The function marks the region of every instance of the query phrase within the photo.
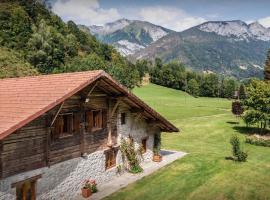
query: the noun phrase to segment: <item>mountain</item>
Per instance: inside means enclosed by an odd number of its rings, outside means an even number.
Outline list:
[[[255,39],[259,40],[268,41],[270,40],[270,29],[266,28],[257,22],[252,23],[248,25],[246,23],[239,20],[234,20],[236,21],[227,21],[211,22],[207,22],[202,24],[198,26],[199,29],[206,32],[213,32],[219,35],[230,37],[232,37],[239,40],[246,40]]]
[[[174,31],[150,23],[148,22],[136,20],[121,19],[114,22],[105,24],[104,26],[100,26],[94,25],[88,27],[80,26],[82,30],[87,31],[96,36],[99,40],[108,44],[111,44],[117,48],[119,52],[123,55],[128,55],[133,54],[139,50],[143,49],[151,44],[169,33]]]
[[[257,22],[248,25],[244,22],[238,20],[236,21],[225,21],[207,22],[179,33],[171,33],[153,43],[144,49],[141,50],[130,56],[131,59],[148,59],[152,60],[157,57],[166,62],[174,60],[179,60],[194,70],[213,72],[221,74],[233,76],[239,78],[244,78],[253,76],[257,76],[261,77],[263,73],[263,68],[267,50],[270,48],[270,29],[265,28]]]

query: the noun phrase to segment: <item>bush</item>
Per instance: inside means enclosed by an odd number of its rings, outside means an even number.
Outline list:
[[[234,101],[236,102],[232,102],[232,113],[237,116],[241,116],[243,114],[244,110],[240,102],[238,101]]]
[[[245,162],[248,156],[248,154],[247,153],[242,151],[240,147],[240,142],[239,138],[235,135],[236,136],[232,136],[230,140],[230,142],[232,146],[232,151],[234,159],[235,160],[241,162]]]
[[[129,140],[126,140],[122,138],[121,141],[120,149],[122,154],[123,160],[124,162],[127,161],[129,165],[129,169],[128,170],[132,173],[138,173],[143,171],[143,170],[140,165],[139,158],[139,157],[143,157],[142,156],[140,149],[140,147],[137,151],[135,148],[135,145],[132,137],[130,135],[128,139]]]
[[[135,166],[131,166],[129,170],[130,172],[134,174],[143,172],[143,170],[141,166],[139,165],[133,165]]]
[[[252,144],[258,146],[270,147],[270,140],[265,140],[253,137],[247,137],[246,139],[246,143]]]

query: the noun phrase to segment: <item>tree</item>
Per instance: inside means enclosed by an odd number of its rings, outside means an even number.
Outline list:
[[[45,73],[51,73],[57,65],[58,68],[59,67],[63,64],[64,64],[65,54],[64,37],[60,34],[52,27],[47,25],[45,21],[46,20],[41,20],[39,25],[37,29],[34,28],[34,32],[29,40],[28,45],[30,51],[28,56],[29,60],[30,63],[40,71],[38,72]]]
[[[200,92],[199,84],[198,83],[195,79],[192,79],[188,81],[188,92],[194,96],[197,97],[195,96],[199,96]]]
[[[213,97],[217,97],[218,95],[218,90],[219,80],[217,75],[215,74],[208,74],[206,75],[205,75],[201,85],[200,88],[201,94],[202,96]]]
[[[247,98],[241,101],[245,108],[246,111],[244,115],[244,119],[247,124],[247,125],[256,123],[259,127],[261,132],[266,129],[269,125],[270,117],[270,84],[267,83],[263,81],[256,80],[252,80],[250,84],[247,88]]]
[[[264,78],[266,81],[270,81],[270,50],[269,48],[267,58],[265,64],[264,74]]]
[[[239,98],[242,100],[246,98],[246,92],[245,85],[243,84],[241,84],[239,88]]]
[[[234,158],[235,161],[244,162],[245,162],[248,156],[249,155],[245,152],[241,150],[240,142],[239,138],[235,135],[231,137],[230,142],[232,146],[232,151]]]
[[[237,117],[242,115],[244,111],[243,106],[242,108],[241,102],[237,101],[233,101],[235,102],[232,102],[232,113],[237,116]]]
[[[233,79],[225,79],[224,82],[224,97],[228,98],[232,98],[234,97],[234,93],[236,90],[237,85],[235,80]]]

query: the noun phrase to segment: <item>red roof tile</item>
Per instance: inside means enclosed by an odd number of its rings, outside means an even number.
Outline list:
[[[0,80],[0,140],[51,109],[88,85],[99,78],[102,77],[108,78],[110,82],[124,92],[128,94],[128,97],[142,105],[144,107],[153,115],[165,123],[170,127],[167,131],[177,131],[179,130],[144,103],[131,93],[124,87],[114,80],[107,74],[104,71],[99,70],[93,71],[69,73],[35,76],[31,77],[11,78]]]

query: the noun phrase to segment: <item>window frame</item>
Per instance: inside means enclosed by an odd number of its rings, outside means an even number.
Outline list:
[[[91,110],[92,114],[92,131],[101,130],[103,127],[103,114],[102,109],[99,109],[95,110]],[[98,120],[98,124],[99,122],[98,126],[95,126],[96,121],[95,118],[96,117],[100,118]],[[97,112],[99,113],[95,116],[94,113]]]
[[[108,170],[116,166],[116,161],[118,150],[119,149],[111,148],[113,149],[109,149],[105,151],[105,170]]]
[[[58,115],[63,117],[65,117],[63,116],[67,117],[67,122],[68,123],[70,124],[70,127],[68,128],[68,124],[67,124],[67,129],[70,129],[70,130],[67,131],[69,132],[64,132],[64,130],[62,133],[58,133],[59,135],[59,139],[63,138],[72,137],[73,135],[73,129],[74,117],[74,113],[70,112],[71,113],[63,113]],[[65,123],[64,125],[65,120],[63,118],[63,131],[64,129],[65,127]],[[68,118],[68,116],[69,116],[71,117]]]

